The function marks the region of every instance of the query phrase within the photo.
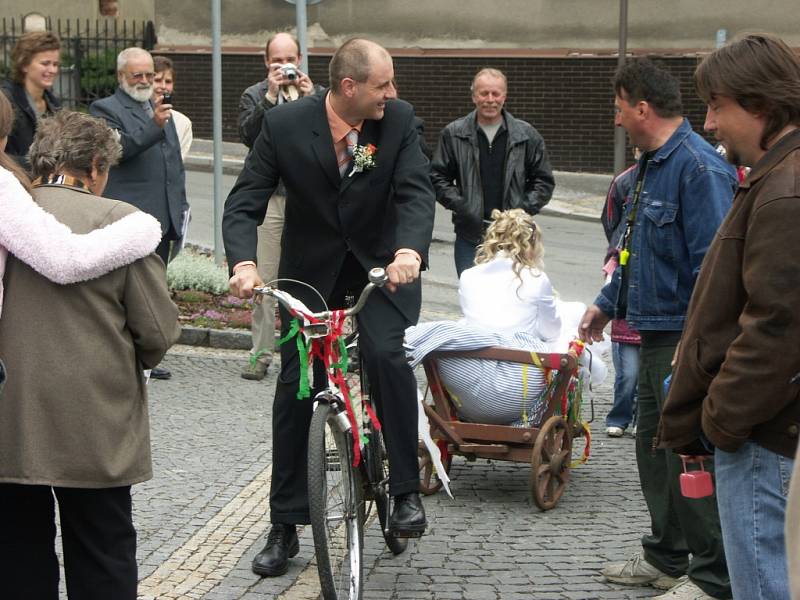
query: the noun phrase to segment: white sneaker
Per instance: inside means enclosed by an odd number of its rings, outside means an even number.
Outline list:
[[[664,573],[646,561],[641,552],[634,554],[627,562],[613,563],[608,565],[600,571],[607,581],[624,585],[641,586],[650,585],[658,589],[670,590],[679,582],[679,578],[672,577]]]
[[[687,577],[689,576],[683,576],[678,580],[679,582],[665,593],[650,599],[653,600],[714,600],[713,597],[707,594]]]
[[[606,433],[608,437],[613,437],[617,438],[622,437],[624,433],[624,429],[620,427],[614,426],[610,426],[606,428]]]

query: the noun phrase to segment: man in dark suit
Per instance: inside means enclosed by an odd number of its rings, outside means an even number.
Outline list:
[[[167,264],[169,256],[170,243],[180,239],[185,215],[188,208],[185,192],[185,175],[177,134],[171,116],[171,105],[151,100],[155,75],[152,56],[145,50],[134,47],[123,50],[118,56],[117,63],[119,87],[112,96],[95,101],[90,107],[90,114],[106,120],[110,127],[119,133],[123,152],[119,165],[111,169],[105,196],[127,202],[157,218],[162,226],[162,242],[155,251]]]
[[[104,119],[119,135],[123,153],[118,165],[110,170],[108,183],[104,193],[105,197],[124,201],[155,217],[161,223],[162,239],[156,251],[165,264],[170,260],[172,244],[180,244],[189,210],[185,192],[185,173],[180,151],[180,144],[171,115],[171,105],[162,102],[163,97],[153,103],[154,64],[151,54],[137,46],[121,51],[117,59],[117,72],[119,87],[112,96],[95,101],[90,107],[90,114]],[[151,378],[170,379],[171,373],[163,367],[157,367],[151,371]]]
[[[434,194],[428,175],[427,161],[420,149],[411,105],[396,99],[392,59],[384,48],[367,40],[356,39],[346,42],[333,56],[329,68],[331,89],[328,93],[306,97],[265,112],[262,129],[227,200],[223,220],[223,235],[231,272],[231,293],[249,298],[254,287],[262,283],[255,266],[257,225],[263,220],[268,200],[280,179],[286,184],[287,196],[279,276],[301,280],[315,287],[332,307],[340,307],[346,290],[358,291],[367,281],[366,272],[372,267],[387,266],[388,288],[372,295],[358,318],[363,354],[382,422],[390,461],[390,493],[396,500],[389,527],[400,534],[422,534],[427,523],[418,493],[416,382],[402,350],[404,329],[418,320],[421,302],[420,270],[426,266],[434,214]],[[312,410],[312,400],[298,401],[299,359],[294,344],[283,344],[273,411],[273,467],[270,503],[272,527],[266,545],[253,561],[253,571],[267,577],[286,573],[289,558],[298,552],[295,525],[309,522],[306,474],[308,428]],[[349,158],[371,144],[376,147],[373,166],[359,170]],[[320,302],[310,290],[287,284],[286,288],[314,310],[321,310]],[[282,322],[286,331],[289,320],[284,312]]]

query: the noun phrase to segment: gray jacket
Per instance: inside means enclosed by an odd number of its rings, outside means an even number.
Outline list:
[[[122,157],[119,164],[110,170],[108,183],[103,195],[107,197],[127,202],[160,220],[163,235],[173,226],[176,233],[180,234],[184,216],[188,207],[185,191],[185,173],[180,151],[180,146],[174,123],[170,119],[162,129],[143,110],[142,105],[118,88],[112,96],[95,101],[90,107],[90,112],[93,116],[103,118],[111,128],[119,132],[122,149]]]
[[[479,243],[483,235],[483,190],[480,179],[479,156],[476,110],[450,123],[443,129],[431,166],[431,176],[438,202],[453,212],[452,218],[457,237],[473,243]],[[537,214],[550,200],[555,184],[543,139],[536,129],[527,122],[515,118],[504,109],[503,113],[508,134],[503,191],[503,209],[520,208],[531,214]]]

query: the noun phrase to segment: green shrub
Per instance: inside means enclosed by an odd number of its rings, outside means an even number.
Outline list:
[[[170,262],[167,271],[167,282],[170,290],[193,290],[207,292],[213,294],[222,294],[228,292],[228,277],[227,270],[216,265],[211,257],[184,250],[176,259]]]

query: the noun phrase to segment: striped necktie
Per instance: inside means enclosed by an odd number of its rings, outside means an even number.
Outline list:
[[[341,177],[344,178],[353,156],[358,139],[358,131],[355,129],[351,129],[345,137],[346,143],[342,150],[337,157],[338,164]]]

